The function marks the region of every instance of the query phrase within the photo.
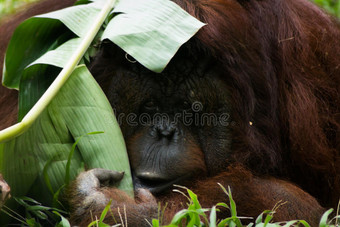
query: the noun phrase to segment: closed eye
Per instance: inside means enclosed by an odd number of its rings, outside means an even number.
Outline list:
[[[145,102],[143,106],[145,110],[149,112],[152,111],[158,111],[159,107],[158,109],[158,106],[154,100],[150,100],[146,102]]]

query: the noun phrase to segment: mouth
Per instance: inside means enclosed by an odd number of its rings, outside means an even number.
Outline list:
[[[137,177],[134,173],[133,177],[134,185],[135,189],[142,188],[148,189],[152,194],[159,194],[168,190],[175,184],[180,184],[186,180],[190,177],[190,174],[186,175],[170,180],[165,180],[160,178],[150,177]]]

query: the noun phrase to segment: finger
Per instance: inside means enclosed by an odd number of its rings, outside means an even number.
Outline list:
[[[100,168],[98,168],[90,170],[93,175],[99,180],[101,184],[113,184],[117,182],[121,181],[124,175],[124,172],[121,172],[104,169]]]
[[[0,210],[2,206],[9,197],[10,199],[10,190],[11,190],[9,186],[5,180],[3,178],[1,174],[0,175]]]
[[[152,203],[157,204],[157,202],[154,196],[153,196],[149,190],[141,188],[139,188],[138,190],[137,188],[136,194],[136,198],[139,202],[144,203]]]

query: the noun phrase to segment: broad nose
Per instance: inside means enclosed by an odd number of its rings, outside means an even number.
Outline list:
[[[162,124],[158,126],[157,127],[156,129],[159,136],[169,138],[167,139],[172,139],[173,136],[176,130],[176,127],[172,124]]]
[[[177,138],[179,130],[178,129],[176,125],[172,123],[162,122],[163,123],[159,123],[153,126],[151,130],[151,135],[156,138],[161,139],[165,138],[169,140],[172,140]]]

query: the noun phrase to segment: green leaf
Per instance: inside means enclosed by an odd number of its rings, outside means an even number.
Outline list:
[[[18,120],[21,121],[41,97],[59,73],[61,70],[58,68],[47,65],[34,65],[30,67],[23,72],[20,84],[19,99],[19,103]]]
[[[97,0],[93,2],[88,4],[74,6],[59,10],[45,14],[36,16],[35,18],[45,18],[54,19],[60,21],[68,28],[79,37],[83,37],[88,31],[91,27],[94,19],[97,17],[106,1],[104,0]]]
[[[209,227],[216,227],[216,208],[217,207],[213,206],[210,212],[210,214]]]
[[[222,202],[216,204],[217,208],[219,206],[229,209],[231,208],[226,204],[226,203]]]
[[[105,132],[91,132],[84,135],[80,136],[75,142],[72,146],[72,147],[68,156],[65,171],[65,185],[69,185],[70,181],[70,177],[71,161],[73,156],[76,149],[76,147],[79,142],[83,137],[84,136],[88,135],[92,135],[104,133]],[[123,150],[122,151],[123,153]]]
[[[22,74],[25,67],[49,50],[55,48],[58,44],[58,39],[56,38],[68,32],[68,30],[60,21],[49,19],[31,18],[19,25],[13,34],[8,46],[5,58],[4,64],[3,84],[8,87],[18,89]],[[71,32],[67,34],[70,36]]]
[[[81,38],[74,38],[67,41],[55,49],[49,51],[45,54],[36,60],[27,67],[29,67],[36,64],[47,64],[62,68],[70,61],[70,58],[75,51],[76,51],[82,40]]]
[[[104,134],[96,134],[81,138],[73,155],[70,175],[72,179],[81,171],[84,163],[87,168],[94,168],[98,167],[125,172],[125,176],[118,187],[133,196],[133,189],[129,164],[124,141],[110,104],[100,88],[85,66],[79,66],[50,104],[28,131],[15,139],[4,144],[3,163],[0,171],[11,186],[13,196],[27,195],[47,204],[51,204],[53,197],[44,181],[44,175],[48,175],[52,191],[57,191],[64,183],[66,165],[73,142],[88,132],[104,131]],[[43,171],[44,166],[53,158],[46,171]]]
[[[302,220],[298,221],[299,223],[300,224],[301,224],[306,227],[311,227],[306,221]]]
[[[175,225],[180,223],[182,219],[184,219],[190,211],[186,210],[188,209],[183,209],[185,210],[182,210],[176,213],[173,218],[170,224],[174,224]]]
[[[272,216],[273,212],[269,212],[269,214],[268,212],[265,218],[264,224],[267,225],[269,222],[270,224],[270,222],[273,218],[273,214]]]
[[[273,223],[269,223],[265,224],[263,223],[259,223],[261,224],[257,224],[256,227],[281,227],[281,225]]]
[[[258,224],[262,223],[263,217],[265,213],[263,212],[256,218],[255,223],[256,224]]]
[[[81,43],[72,55],[66,65],[59,74],[58,76],[47,90],[46,89],[49,84],[55,77],[55,70],[50,71],[51,66],[42,65],[40,68],[39,65],[34,65],[24,70],[23,74],[21,69],[21,71],[14,73],[10,70],[4,70],[4,77],[13,81],[20,80],[20,87],[25,90],[20,92],[19,107],[19,120],[24,116],[21,122],[4,130],[0,131],[0,141],[6,141],[22,133],[29,128],[58,92],[82,58],[99,31],[102,25],[106,19],[109,13],[112,9],[116,0],[105,0],[107,1],[98,0],[99,2],[106,3],[101,6],[101,10],[93,20],[91,26],[82,39]],[[15,54],[13,52],[17,46],[21,47],[16,50],[16,54],[21,56],[24,51],[28,59],[32,53],[39,53],[38,57],[45,51],[41,52],[37,45],[30,46],[26,39],[20,42],[20,36],[14,34],[15,38],[12,37],[13,45],[9,44],[14,48],[9,48],[7,52],[12,54],[8,55],[12,60],[16,58]],[[28,29],[31,33],[32,37],[41,35],[42,37],[46,36],[45,30],[39,33],[35,30],[40,27],[35,24],[35,26],[31,26],[31,31],[28,26],[23,26],[22,30]],[[55,43],[59,43],[61,38],[65,39],[67,35],[63,34],[53,39]],[[28,64],[19,61],[17,67],[23,69]],[[41,43],[48,43],[51,41],[42,39]],[[44,75],[49,75],[48,79],[42,79]],[[42,22],[49,24],[46,22],[52,19],[46,19]],[[31,62],[37,58],[33,58],[32,57]],[[30,93],[31,90],[32,95],[25,95]],[[49,30],[53,30],[53,29],[48,26]],[[40,18],[31,18],[35,20]],[[30,111],[25,115],[26,113],[30,108]],[[59,45],[53,44],[54,47]],[[35,103],[39,98],[39,102]]]
[[[79,37],[83,37],[88,33],[101,12],[101,8],[103,8],[103,0],[97,0],[96,2],[85,5],[79,5],[34,17],[27,20],[18,26],[12,37],[7,50],[5,60],[3,80],[3,84],[8,87],[18,89],[19,87],[20,80],[26,67],[39,58],[49,50],[55,49],[71,37],[75,35]],[[72,56],[72,55],[60,55],[67,59]]]
[[[112,201],[111,199],[108,204],[107,204],[102,212],[100,217],[99,222],[103,222],[106,216],[108,211],[109,211]]]
[[[241,222],[239,218],[237,217],[230,217],[222,220],[218,223],[218,227],[230,226],[231,227],[237,226],[238,227],[244,227]],[[252,224],[248,224],[250,225],[246,225],[248,226],[252,226]],[[252,218],[248,218],[246,219],[250,219]]]
[[[57,223],[55,227],[71,227],[71,226],[68,220],[62,216],[59,212],[55,211],[52,212],[57,215],[61,218],[61,221],[58,223]]]
[[[161,1],[157,0],[125,0],[118,3],[113,12],[118,14],[108,24],[102,36],[102,40],[109,39],[120,47],[139,62],[147,68],[155,72],[161,72],[166,66],[182,44],[189,40],[204,24],[193,17],[173,2],[168,0]]]
[[[299,224],[299,221],[295,220],[290,221],[286,222],[283,226],[282,224],[282,227],[290,227],[295,225],[296,227],[296,224]]]
[[[192,203],[193,203],[195,211],[196,210],[197,210],[202,208],[198,200],[197,195],[190,190],[191,189],[187,189],[188,194],[190,197]]]
[[[155,219],[153,219],[152,222],[152,227],[159,227],[160,225],[159,220]]]
[[[329,216],[333,211],[333,209],[330,209],[326,211],[322,216],[320,222],[319,227],[326,227],[327,225],[327,221]]]
[[[43,173],[44,181],[47,187],[51,193],[51,194],[55,194],[54,193],[49,177],[47,173],[47,170],[49,166],[53,161],[55,157],[53,157],[49,160],[48,160],[43,169]]]
[[[40,226],[39,223],[36,222],[34,218],[29,218],[31,219],[26,219],[26,224],[31,227],[35,227]]]
[[[59,200],[59,195],[60,195],[62,190],[64,189],[65,185],[63,185],[53,194],[52,207],[56,208],[54,207],[63,207],[62,203]]]
[[[237,215],[236,205],[235,201],[234,201],[232,196],[230,187],[228,187],[228,194],[230,202],[230,206],[231,210],[229,211],[231,211],[231,215],[236,217]]]

